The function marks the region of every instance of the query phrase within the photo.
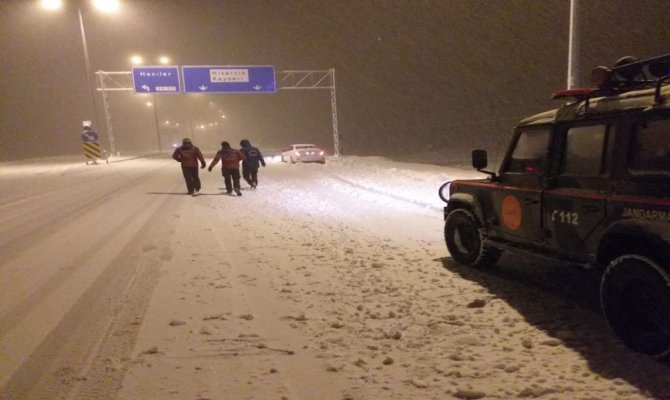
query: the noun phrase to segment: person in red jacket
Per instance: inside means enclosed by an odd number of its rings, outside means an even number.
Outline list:
[[[181,163],[182,172],[186,183],[188,194],[197,195],[201,188],[201,184],[198,172],[198,161],[200,162],[202,170],[206,167],[206,163],[202,154],[199,148],[193,145],[192,140],[184,137],[182,146],[176,148],[172,155],[173,159]]]
[[[228,194],[232,193],[233,189],[238,196],[242,195],[240,188],[240,174],[239,167],[240,161],[244,160],[246,156],[238,150],[233,149],[227,141],[223,141],[221,144],[221,150],[218,151],[215,157],[209,166],[208,170],[211,172],[220,159],[222,163],[222,174],[224,178],[226,190]]]

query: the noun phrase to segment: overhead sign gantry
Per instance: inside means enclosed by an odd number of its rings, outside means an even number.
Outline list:
[[[182,67],[172,66],[168,67],[136,67],[130,72],[121,72],[97,71],[98,89],[102,93],[112,154],[116,152],[113,135],[111,116],[106,92],[115,91],[133,91],[137,94],[209,93],[275,93],[277,89],[307,90],[312,89],[329,89],[331,93],[331,105],[333,128],[334,156],[342,154],[338,129],[335,78],[335,69],[304,71],[275,71],[274,66],[187,66]]]
[[[274,66],[172,66],[160,67],[156,66],[146,67],[132,67],[133,89],[135,93],[264,93],[276,93]]]

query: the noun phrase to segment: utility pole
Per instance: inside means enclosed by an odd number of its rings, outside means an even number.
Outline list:
[[[158,153],[162,153],[162,146],[160,130],[160,125],[158,117],[158,112],[157,107],[158,107],[156,94],[154,92],[153,96],[153,100],[154,118],[156,130],[157,139]]]
[[[579,72],[579,34],[578,11],[578,4],[579,0],[570,0],[570,10],[569,33],[568,67],[567,82],[567,89],[573,89],[579,86],[578,78]]]

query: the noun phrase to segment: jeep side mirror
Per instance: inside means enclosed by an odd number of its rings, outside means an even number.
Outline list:
[[[475,169],[480,170],[486,168],[488,164],[487,152],[488,151],[484,150],[477,149],[472,151],[472,165]]]
[[[495,180],[497,177],[495,172],[489,171],[485,171],[484,168],[486,168],[488,164],[488,158],[486,150],[477,149],[472,151],[472,166],[480,172],[490,175],[490,179]]]

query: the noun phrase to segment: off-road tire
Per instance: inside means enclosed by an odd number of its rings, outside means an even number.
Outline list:
[[[481,267],[494,265],[498,260],[501,254],[501,250],[490,247],[484,244],[483,236],[473,214],[468,210],[464,208],[459,208],[450,212],[446,218],[444,232],[446,245],[452,257],[458,262],[465,265]]]
[[[666,358],[670,353],[670,272],[654,260],[650,258],[634,254],[627,254],[617,258],[610,262],[602,278],[600,292],[601,305],[609,326],[624,343],[636,351],[659,358]]]

